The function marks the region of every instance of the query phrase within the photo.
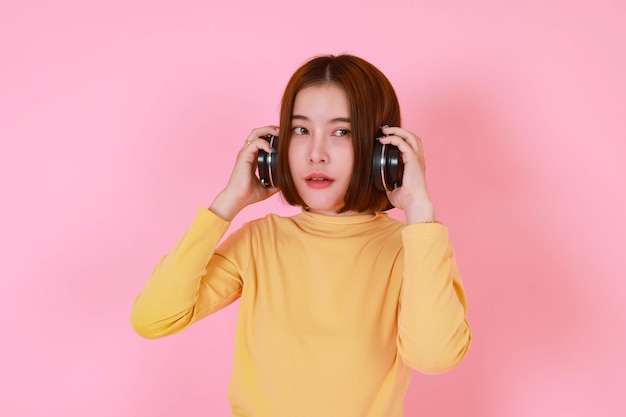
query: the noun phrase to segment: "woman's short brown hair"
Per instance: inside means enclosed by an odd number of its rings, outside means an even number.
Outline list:
[[[278,154],[278,185],[287,203],[291,205],[306,207],[305,203],[297,192],[290,169],[288,151],[291,139],[291,130],[293,110],[296,95],[304,88],[325,83],[332,83],[343,88],[349,100],[352,137],[355,158],[352,177],[344,199],[344,206],[337,212],[353,211],[362,212],[387,210],[392,207],[384,191],[380,191],[374,186],[373,167],[374,140],[380,125],[400,126],[401,122],[399,103],[392,85],[383,73],[367,61],[352,55],[344,54],[336,56],[332,55],[315,57],[304,64],[293,74],[286,87],[281,104],[280,126],[281,126]]]

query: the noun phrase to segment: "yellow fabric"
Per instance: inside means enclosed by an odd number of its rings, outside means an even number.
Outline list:
[[[398,417],[403,415],[403,399],[410,380],[410,368],[429,374],[445,372],[457,365],[466,354],[471,338],[466,316],[466,301],[446,227],[439,224],[406,225],[383,214],[346,217],[331,217],[304,212],[292,217],[269,216],[246,224],[217,246],[230,224],[207,210],[200,208],[192,225],[171,252],[162,259],[133,306],[131,321],[135,330],[144,337],[155,338],[175,333],[240,298],[232,377],[229,392],[233,416],[274,417]]]

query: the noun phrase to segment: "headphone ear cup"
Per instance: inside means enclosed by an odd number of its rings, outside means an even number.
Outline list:
[[[383,145],[379,141],[377,137],[374,142],[373,165],[374,186],[378,189],[384,192],[385,188],[383,180],[384,176],[383,172],[384,168],[383,151]]]
[[[377,137],[374,144],[373,168],[374,180],[374,184],[376,188],[382,191],[390,191],[401,186],[404,168],[401,152],[396,146],[392,145],[381,144]]]
[[[272,153],[268,153],[261,149],[257,153],[257,161],[259,178],[263,186],[267,188],[276,188],[275,182],[276,182],[278,168],[278,156],[277,152]],[[278,148],[278,136],[269,135],[264,138],[268,141],[271,147],[277,150]]]
[[[401,187],[402,183],[404,169],[404,165],[401,152],[396,146],[390,145],[386,145],[386,153],[384,159],[387,161],[386,166],[386,175],[385,182],[390,190]]]

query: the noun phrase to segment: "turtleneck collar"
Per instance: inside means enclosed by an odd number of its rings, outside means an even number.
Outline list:
[[[338,215],[336,216],[320,214],[311,212],[307,210],[303,209],[300,215],[312,219],[312,221],[330,224],[346,225],[349,224],[359,224],[369,222],[375,220],[379,216],[378,212],[364,214],[348,215]]]
[[[292,218],[303,231],[317,235],[337,237],[348,237],[370,232],[377,227],[374,224],[387,218],[386,214],[382,213],[362,214],[346,216],[336,216],[320,214],[303,210]]]

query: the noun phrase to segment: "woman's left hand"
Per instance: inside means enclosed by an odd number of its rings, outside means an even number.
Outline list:
[[[434,212],[434,207],[427,190],[425,174],[425,163],[421,139],[413,133],[399,127],[383,127],[383,133],[388,136],[379,139],[381,144],[391,144],[397,147],[401,152],[404,165],[404,172],[402,180],[402,186],[386,193],[392,204],[405,212],[407,224],[431,222],[435,221]]]

